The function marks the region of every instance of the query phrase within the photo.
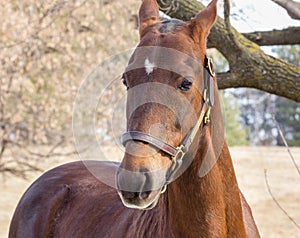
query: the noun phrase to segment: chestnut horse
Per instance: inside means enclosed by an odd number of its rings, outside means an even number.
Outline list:
[[[222,119],[218,97],[217,84],[211,61],[206,56],[206,39],[216,18],[217,0],[213,0],[208,6],[189,22],[175,20],[159,21],[159,10],[155,0],[144,0],[139,11],[139,21],[140,43],[130,60],[122,80],[128,89],[127,110],[127,132],[122,135],[122,142],[126,149],[121,165],[108,162],[90,161],[85,163],[107,176],[115,175],[117,190],[101,182],[89,172],[83,162],[76,162],[60,166],[45,173],[30,186],[21,199],[16,209],[11,224],[9,238],[56,237],[206,237],[259,237],[250,209],[239,189],[228,148],[224,138],[222,127]],[[156,61],[169,56],[161,52],[169,48],[179,53],[170,60],[181,73],[175,73],[161,67]],[[132,109],[134,100],[138,101],[139,89],[132,94],[131,90],[140,86],[144,90],[140,95],[146,97],[150,101]],[[156,96],[168,98],[172,93],[174,102],[172,110],[161,103],[155,103]],[[138,52],[142,47],[157,47],[152,51]],[[143,67],[135,67],[140,61]],[[170,89],[165,91],[163,84]],[[195,62],[199,62],[200,67],[196,66]]]

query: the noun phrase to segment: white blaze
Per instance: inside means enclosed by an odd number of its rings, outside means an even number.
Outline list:
[[[153,72],[155,65],[155,64],[150,62],[148,58],[147,58],[144,63],[145,70],[147,74],[148,75],[149,75]]]

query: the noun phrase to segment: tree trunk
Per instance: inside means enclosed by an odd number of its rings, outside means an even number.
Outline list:
[[[209,46],[217,48],[225,57],[228,61],[230,66],[230,71],[225,73],[218,74],[218,80],[219,88],[222,89],[236,87],[249,87],[254,88],[291,99],[300,103],[300,68],[265,54],[258,45],[247,39],[232,27],[227,30],[223,19],[219,17],[211,31],[208,41]],[[186,21],[188,21],[204,7],[203,5],[195,0],[177,0],[173,1],[165,0],[164,1],[158,0],[158,3],[163,11],[171,17],[180,19]]]

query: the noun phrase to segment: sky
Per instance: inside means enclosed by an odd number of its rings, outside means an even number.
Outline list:
[[[292,20],[287,13],[286,10],[276,4],[270,0],[231,0],[231,23],[238,31],[242,32],[265,31],[276,29],[280,29],[285,28],[291,26],[300,26],[300,20]],[[218,10],[219,16],[223,17],[223,9],[221,5]],[[205,0],[204,3],[205,4],[211,1]],[[223,0],[218,2],[223,3]],[[295,1],[300,2],[300,0]]]

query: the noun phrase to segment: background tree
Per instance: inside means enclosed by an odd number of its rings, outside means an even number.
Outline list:
[[[250,139],[248,135],[250,133],[249,126],[243,123],[241,110],[237,100],[237,95],[231,90],[220,90],[219,94],[221,102],[221,107],[224,124],[225,134],[226,141],[229,146],[238,146],[249,145]],[[216,50],[210,49],[208,52],[209,56],[214,59],[214,66],[217,72],[227,71],[228,67],[228,63],[224,57]]]
[[[275,97],[274,107],[275,113],[275,117],[279,124],[280,124],[287,141],[290,146],[300,146],[300,107],[299,103],[280,97]],[[282,46],[274,48],[273,50],[278,56],[280,58],[290,63],[295,65],[300,66],[300,45],[295,45],[291,46]],[[284,145],[281,137],[277,133],[276,144],[279,145]]]
[[[135,29],[133,14],[137,12],[139,2],[133,0],[129,1],[110,1],[88,0],[65,1],[12,0],[0,2],[0,18],[1,22],[0,35],[0,121],[0,172],[7,172],[25,176],[27,171],[39,169],[35,165],[35,161],[55,156],[65,155],[74,152],[72,132],[72,108],[76,93],[85,74],[89,73],[100,61],[113,54],[134,46],[138,39],[138,35]]]
[[[249,127],[243,125],[243,124],[241,120],[241,111],[239,107],[238,103],[232,94],[221,91],[220,94],[221,99],[222,103],[222,112],[224,123],[225,135],[226,141],[229,146],[242,146],[249,145],[249,136],[248,138],[249,131]]]
[[[63,0],[52,1],[24,0],[13,0],[0,2],[0,18],[1,22],[0,35],[0,172],[9,172],[25,177],[27,171],[39,169],[36,165],[35,161],[61,155],[67,155],[74,152],[71,121],[74,98],[82,80],[97,64],[109,56],[135,46],[138,41],[138,33],[136,29],[136,14],[141,1],[129,0],[124,1],[86,0],[67,1]],[[267,55],[261,50],[259,46],[275,44],[279,45],[300,44],[300,32],[299,27],[292,27],[282,30],[263,32],[256,31],[252,33],[242,34],[238,32],[230,25],[228,1],[225,1],[225,21],[219,17],[217,22],[211,33],[208,43],[209,47],[215,47],[224,55],[228,63],[227,68],[219,72],[218,76],[220,88],[252,87],[289,98],[297,102],[300,102],[299,65],[293,65]],[[172,17],[188,20],[205,6],[196,0],[158,1],[163,11]],[[99,116],[104,122],[98,126],[105,128],[109,121],[106,114],[99,107]],[[243,108],[230,104],[226,110],[243,115]],[[244,132],[248,127],[253,128],[250,116],[244,124]],[[240,124],[240,117],[228,120],[235,123],[234,127]],[[291,125],[285,129],[288,135],[291,130],[299,130]],[[235,93],[225,93],[224,102]],[[107,104],[116,98],[107,94]],[[281,119],[276,115],[279,120],[286,120],[292,116],[287,114]],[[299,118],[294,114],[294,125]],[[295,133],[292,138],[298,138]],[[106,76],[109,80],[109,71]],[[299,110],[295,105],[294,110]],[[107,136],[104,131],[103,137]]]
[[[250,127],[249,140],[256,145],[277,145],[282,146],[284,144],[280,135],[277,129],[276,123],[274,122],[274,118],[280,126],[287,141],[290,146],[300,146],[299,136],[300,130],[299,124],[300,112],[300,105],[294,101],[281,97],[264,93],[264,92],[252,89],[240,89],[233,93],[239,104],[241,111],[242,124],[246,127]],[[281,46],[279,47],[273,48],[273,52],[277,54],[279,58],[283,59],[292,64],[300,66],[299,56],[300,52],[300,46]]]
[[[261,91],[247,90],[236,90],[234,94],[239,100],[241,108],[244,127],[250,127],[249,139],[255,144],[262,145],[275,145],[274,136],[279,134],[275,132],[275,126],[272,120],[272,116],[275,112],[276,104],[275,102],[279,100],[269,95],[266,95],[260,91],[267,92],[292,99],[298,103],[300,100],[300,66],[283,57],[275,58],[266,54],[261,50],[260,46],[300,44],[300,27],[293,27],[282,30],[275,30],[267,32],[257,32],[241,34],[234,29],[230,23],[230,4],[228,0],[224,0],[224,20],[219,17],[214,27],[211,31],[208,41],[208,47],[214,47],[223,54],[229,64],[228,71],[218,72],[218,79],[220,89],[242,87],[249,88],[255,88]],[[177,0],[175,1],[158,1],[163,11],[172,17],[178,18],[187,21],[197,12],[205,6],[196,1]],[[294,8],[298,8],[299,3],[295,3]],[[297,128],[293,128],[296,134],[298,132]]]
[[[230,5],[229,0],[224,0],[224,20],[218,17],[217,21],[211,31],[208,41],[208,46],[216,48],[228,60],[230,68],[228,72],[218,73],[219,89],[243,87],[254,88],[277,95],[286,97],[298,102],[300,102],[300,68],[268,55],[260,48],[261,37],[255,37],[260,39],[255,43],[250,39],[246,39],[248,34],[241,34],[236,29],[231,26],[229,17],[230,15]],[[185,21],[189,21],[199,10],[203,9],[204,5],[195,0],[187,1],[189,0],[161,1],[157,0],[162,10],[171,17],[178,18]],[[296,38],[299,45],[300,40],[298,27],[297,30],[289,33],[289,38]],[[287,42],[281,44],[294,44],[297,42],[290,43],[287,38]],[[257,36],[257,32],[252,34]]]

